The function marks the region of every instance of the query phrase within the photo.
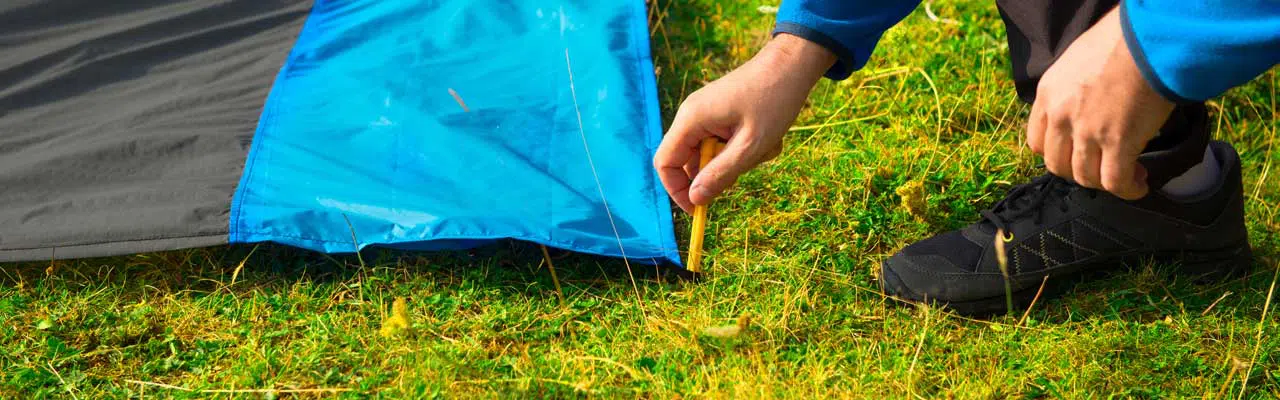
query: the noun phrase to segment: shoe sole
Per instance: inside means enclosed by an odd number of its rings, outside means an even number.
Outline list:
[[[1066,293],[1078,284],[1109,277],[1119,272],[1132,272],[1135,265],[1141,265],[1142,261],[1152,259],[1161,264],[1174,264],[1179,276],[1189,276],[1197,283],[1220,281],[1244,275],[1254,263],[1250,245],[1244,244],[1220,250],[1189,252],[1182,251],[1160,252],[1135,252],[1114,256],[1106,260],[1090,262],[1093,266],[1078,268],[1073,272],[1051,277],[1044,286],[1043,292],[1039,286],[1013,292],[1011,296],[1004,295],[974,300],[946,302],[927,298],[912,291],[904,285],[900,278],[887,267],[887,262],[882,262],[881,275],[883,293],[893,300],[907,304],[926,303],[945,308],[964,316],[979,317],[992,316],[1008,312],[1008,297],[1012,297],[1013,309],[1025,309],[1039,292],[1041,300],[1051,299]],[[1113,269],[1101,267],[1119,264],[1125,268]]]

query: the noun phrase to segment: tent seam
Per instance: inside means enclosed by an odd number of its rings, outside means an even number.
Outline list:
[[[635,51],[645,94],[645,113],[649,122],[645,124],[646,137],[650,148],[650,159],[652,159],[654,150],[653,141],[655,137],[661,139],[662,133],[660,129],[657,133],[653,132],[653,124],[661,124],[660,106],[657,102],[657,81],[652,59],[651,41],[649,35],[646,2],[635,1],[639,10],[635,15],[632,26],[632,32],[638,42]],[[674,242],[674,223],[669,219],[663,217],[663,209],[669,215],[671,210],[669,201],[659,194],[666,190],[656,182],[654,171],[650,169],[648,175],[654,191],[655,202],[658,206],[655,213],[660,226],[658,233],[664,255],[677,264],[681,264],[677,246]]]
[[[226,236],[226,233],[214,233],[212,234],[180,235],[176,236],[161,236],[122,240],[113,240],[94,242],[86,242],[54,246],[24,247],[0,248],[0,252],[15,251],[25,251],[76,247],[91,246],[111,244],[120,244],[161,240],[200,238],[208,238]]]
[[[495,240],[514,239],[528,242],[545,244],[564,249],[574,251],[575,246],[568,242],[540,238],[535,236],[508,235],[483,237],[475,236],[436,236],[415,240],[371,243],[375,245],[383,246],[419,242],[433,242],[441,240]],[[247,231],[243,233],[259,235],[271,238],[283,238],[296,239],[316,242],[349,245],[352,242],[321,239],[299,235],[281,234],[272,232]],[[664,253],[665,248],[645,246],[640,249],[645,250],[657,250]],[[621,258],[621,254],[608,253],[609,256]],[[627,257],[633,259],[642,257]],[[600,250],[607,253],[607,250]]]
[[[314,14],[324,0],[314,0],[305,20],[295,37],[294,42],[280,68],[268,94],[259,123],[250,142],[245,169],[242,174],[242,181],[233,196],[230,220],[228,224],[228,242],[233,243],[243,242],[242,233],[245,232],[243,213],[245,199],[254,180],[253,172],[260,157],[266,153],[268,131],[277,118],[280,99],[278,94],[280,90],[288,84],[288,72],[292,67],[299,44],[308,30],[316,21]]]

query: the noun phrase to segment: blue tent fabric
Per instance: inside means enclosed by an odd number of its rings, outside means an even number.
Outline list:
[[[578,252],[625,257],[638,262],[680,264],[669,201],[650,163],[662,135],[644,2],[640,0],[514,0],[477,2],[469,0],[418,1],[412,0],[316,1],[266,100],[231,208],[228,240],[233,243],[274,242],[336,254],[372,245],[421,250],[461,248],[507,238],[529,241]]]

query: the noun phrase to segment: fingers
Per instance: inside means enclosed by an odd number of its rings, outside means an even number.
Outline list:
[[[1135,152],[1116,148],[1104,150],[1101,166],[1102,187],[1107,191],[1123,199],[1130,200],[1136,200],[1145,196],[1149,189],[1146,183],[1147,171],[1136,161],[1139,154]]]
[[[693,175],[687,168],[692,162],[696,167],[697,157],[697,148],[699,141],[712,134],[696,126],[701,115],[687,107],[683,107],[678,112],[669,131],[664,137],[654,157],[654,166],[665,189],[677,205],[686,212],[692,212],[693,206],[688,193],[691,179]]]
[[[1052,174],[1071,180],[1073,176],[1072,167],[1072,155],[1073,149],[1072,126],[1070,120],[1065,118],[1051,118],[1043,136],[1043,156],[1046,167]]]
[[[687,176],[680,173],[679,168],[674,171],[668,169],[658,168],[659,177],[663,184],[664,188],[675,203],[684,211],[688,213],[692,212],[693,206],[689,199],[688,193],[689,189],[689,180]]]
[[[1094,141],[1084,139],[1073,142],[1072,169],[1072,175],[1076,184],[1086,187],[1096,189],[1103,189],[1100,173],[1102,158],[1102,151],[1100,146]]]
[[[737,178],[751,168],[754,164],[751,152],[752,145],[745,138],[749,135],[739,134],[730,139],[720,154],[716,155],[696,176],[688,193],[688,197],[692,204],[701,205],[707,204],[713,199],[735,183]]]
[[[1043,154],[1044,150],[1044,137],[1046,125],[1046,114],[1041,103],[1033,103],[1027,130],[1027,144],[1036,154]]]
[[[684,167],[685,172],[688,177],[692,177],[696,176],[699,170],[698,158],[692,156],[686,163]]]

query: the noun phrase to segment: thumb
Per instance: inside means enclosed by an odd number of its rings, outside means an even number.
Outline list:
[[[714,156],[708,164],[698,172],[692,183],[689,193],[690,201],[696,205],[705,205],[735,183],[737,178],[751,167],[750,158],[747,153],[749,146],[743,145],[744,140],[735,140],[731,139],[720,153]]]

